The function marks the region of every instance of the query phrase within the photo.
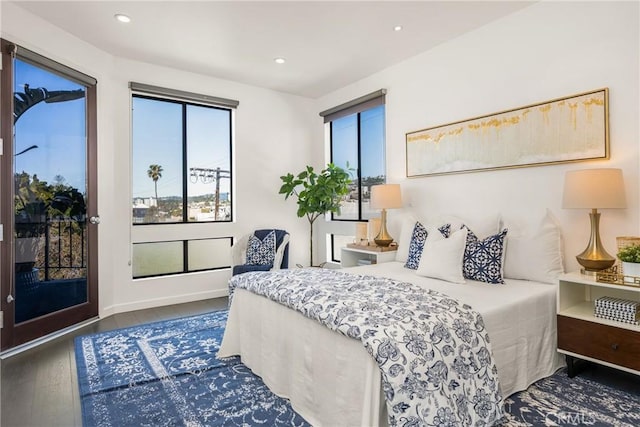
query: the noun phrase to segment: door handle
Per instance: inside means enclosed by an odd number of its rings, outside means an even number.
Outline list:
[[[100,217],[98,216],[92,216],[89,218],[89,222],[96,225],[100,223]]]

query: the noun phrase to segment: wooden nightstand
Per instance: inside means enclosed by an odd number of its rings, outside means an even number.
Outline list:
[[[385,248],[350,245],[346,247],[341,248],[341,267],[351,267],[358,266],[360,260],[366,260],[369,264],[374,264],[392,261],[395,260],[396,256],[397,248]]]
[[[576,376],[575,359],[587,360],[640,375],[640,326],[596,317],[594,313],[594,302],[598,297],[606,296],[640,302],[640,286],[627,286],[597,282],[593,279],[578,273],[569,273],[560,277],[557,298],[557,335],[558,351],[566,355],[568,377]]]

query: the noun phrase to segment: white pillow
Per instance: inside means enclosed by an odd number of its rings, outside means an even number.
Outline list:
[[[562,241],[560,228],[551,212],[547,210],[546,214],[536,229],[518,236],[507,235],[506,253],[504,267],[504,278],[520,279],[552,284],[556,284],[559,275],[564,274]]]
[[[438,233],[429,233],[425,243],[419,266],[416,273],[421,276],[430,277],[456,283],[465,283],[462,271],[462,265],[464,252],[466,243],[467,229],[462,229],[451,234],[449,238],[445,238]]]

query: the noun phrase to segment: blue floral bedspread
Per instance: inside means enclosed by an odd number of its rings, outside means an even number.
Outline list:
[[[490,342],[481,316],[469,306],[436,291],[424,289],[416,285],[373,276],[351,274],[330,269],[310,268],[247,273],[233,276],[229,283],[231,301],[235,288],[241,288],[266,297],[297,311],[348,337],[360,340],[381,369],[382,385],[386,399],[390,426],[489,426],[502,417],[503,404],[495,364],[492,358]]]

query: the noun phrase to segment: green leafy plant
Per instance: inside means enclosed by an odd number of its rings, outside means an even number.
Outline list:
[[[53,185],[41,180],[35,174],[32,176],[24,172],[14,174],[15,191],[14,195],[15,225],[16,237],[39,237],[44,234],[47,222],[52,219],[70,218],[76,220],[81,220],[86,213],[86,205],[84,195],[75,188],[65,182],[64,177],[56,176]]]
[[[620,249],[617,255],[620,260],[624,262],[636,263],[640,263],[640,245],[636,244],[637,245],[631,245]]]
[[[293,195],[297,197],[297,217],[307,217],[310,225],[310,265],[313,265],[313,224],[318,217],[328,212],[339,213],[343,197],[349,194],[349,185],[352,180],[350,173],[351,169],[346,170],[329,163],[321,172],[317,173],[312,166],[307,166],[305,170],[294,176],[290,173],[280,177],[283,183],[278,194],[284,194],[286,199]]]

